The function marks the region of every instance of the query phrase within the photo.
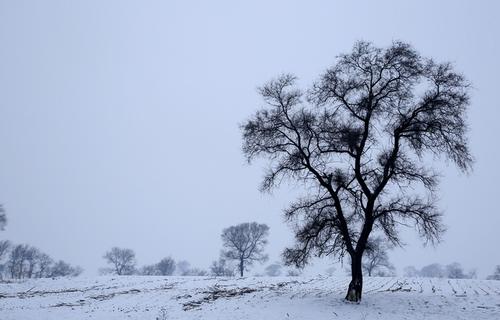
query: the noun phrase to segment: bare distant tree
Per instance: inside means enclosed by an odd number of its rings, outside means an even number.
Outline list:
[[[37,271],[35,275],[36,278],[42,278],[51,277],[52,266],[54,263],[53,259],[48,255],[42,252],[40,252],[37,258],[38,262],[38,267]]]
[[[223,252],[223,256],[227,259],[237,261],[240,276],[243,276],[244,272],[248,266],[252,265],[255,261],[259,262],[263,262],[267,260],[267,255],[264,254],[264,247],[267,243],[267,237],[269,233],[269,227],[264,224],[259,224],[255,222],[250,223],[244,223],[224,229],[221,236],[223,241],[223,246],[227,249]]]
[[[282,273],[282,265],[278,263],[274,263],[269,265],[265,268],[265,273],[267,276],[274,277],[280,276]]]
[[[386,48],[378,48],[368,42],[357,42],[350,53],[341,55],[334,66],[328,69],[309,90],[302,91],[295,86],[296,76],[283,75],[263,86],[259,91],[268,107],[259,111],[243,125],[243,150],[249,161],[261,156],[270,160],[271,165],[264,178],[262,189],[268,191],[288,178],[303,183],[307,192],[285,211],[285,216],[294,226],[296,245],[284,252],[286,263],[304,266],[312,256],[349,255],[351,259],[351,280],[346,297],[348,301],[360,301],[362,292],[362,259],[372,230],[380,230],[393,245],[400,245],[399,226],[413,224],[425,241],[437,242],[443,232],[442,215],[436,205],[437,175],[427,164],[433,160],[429,155],[451,160],[461,171],[468,171],[472,164],[467,139],[466,109],[469,103],[469,84],[463,76],[455,71],[451,63],[439,63],[423,57],[409,43],[397,42]]]
[[[9,268],[11,278],[16,279],[20,279],[26,277],[27,261],[30,255],[30,247],[24,244],[20,244],[14,246],[10,252],[10,255],[8,263],[8,270]]]
[[[1,229],[2,231],[7,223],[7,219],[5,211],[3,207],[4,206],[0,204],[0,231]]]
[[[222,257],[220,257],[217,261],[213,261],[211,266],[210,267],[210,271],[212,275],[217,276],[233,277],[235,275],[234,268],[233,266],[226,262],[228,261]]]
[[[8,263],[8,267],[10,271],[10,276],[16,279],[29,278],[33,278],[39,276],[41,266],[45,269],[46,265],[41,265],[41,258],[45,258],[45,254],[35,247],[24,244],[22,245],[15,245],[10,253],[10,257]]]
[[[146,265],[140,268],[140,270],[138,271],[140,275],[149,276],[158,276],[159,274],[158,267],[157,269],[157,264],[153,264],[149,265]]]
[[[107,262],[109,264],[112,266],[110,270],[113,273],[117,275],[130,275],[134,273],[136,264],[135,254],[133,250],[129,249],[125,249],[116,247],[113,247],[111,250],[105,253],[104,258]]]
[[[185,260],[181,260],[183,261],[178,261],[176,265],[177,274],[183,276],[187,275],[191,267],[189,262]]]
[[[477,269],[473,268],[474,269],[471,269],[467,272],[466,277],[468,279],[476,279],[477,277]]]
[[[0,240],[0,280],[3,279],[3,275],[6,267],[4,263],[3,262],[4,257],[7,256],[9,250],[11,246],[11,245],[10,241],[6,240]]]
[[[460,263],[456,262],[451,263],[445,266],[445,274],[447,278],[454,279],[472,279],[477,277],[477,271],[474,269],[472,269],[467,272],[466,273]]]
[[[432,263],[434,264],[427,265],[423,267],[422,268],[419,273],[419,275],[423,277],[436,278],[442,278],[446,276],[445,270],[444,269],[441,265],[437,263]]]
[[[404,268],[404,276],[409,277],[419,277],[417,276],[426,277],[442,278],[444,277],[452,279],[472,279],[477,277],[477,272],[474,268],[466,273],[463,268],[459,263],[455,262],[450,264],[449,264],[444,267],[437,263],[432,264],[424,266],[421,270],[417,270],[414,266],[409,266]]]
[[[363,263],[363,270],[370,276],[389,276],[393,274],[395,269],[393,265],[390,263],[387,251],[389,249],[386,243],[384,243],[383,239],[379,237],[376,237],[367,244],[365,255],[365,260]]]
[[[450,264],[446,265],[445,270],[446,277],[452,279],[463,279],[468,278],[462,267],[459,262],[455,262]]]
[[[497,265],[495,268],[495,269],[492,275],[490,275],[486,278],[489,280],[500,280],[500,265]]]
[[[37,265],[38,267],[39,257],[42,254],[37,248],[29,246],[25,252],[26,265],[25,276],[27,278],[31,278],[35,276]]]
[[[61,276],[78,276],[83,270],[79,267],[74,267],[63,261],[60,261],[55,264],[52,258],[45,253],[41,252],[38,248],[24,244],[15,245],[10,252],[9,259],[7,263],[7,267],[10,277],[14,279],[33,278],[41,278]],[[0,242],[0,246],[4,243]]]
[[[67,263],[61,260],[59,260],[59,261],[55,263],[51,269],[50,273],[50,277],[75,277],[79,275],[83,272],[83,269],[79,267],[74,267]]]
[[[156,267],[158,270],[159,275],[165,276],[169,276],[173,274],[176,268],[175,262],[172,258],[168,257],[166,257],[156,264]]]
[[[8,240],[0,240],[0,261],[2,261],[2,260],[7,253],[11,246],[11,242]]]
[[[404,268],[403,273],[405,277],[418,277],[420,274],[419,270],[418,270],[413,266],[408,266]]]

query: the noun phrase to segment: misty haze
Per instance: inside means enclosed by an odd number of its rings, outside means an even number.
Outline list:
[[[496,1],[353,1],[250,1],[0,1],[0,319],[359,319],[500,319],[500,283],[499,216],[497,207],[500,154],[496,137],[500,112],[498,101],[500,6]]]

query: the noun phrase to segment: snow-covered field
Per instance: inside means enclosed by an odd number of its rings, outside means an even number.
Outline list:
[[[251,277],[242,279],[203,277],[98,277],[90,278],[30,280],[16,283],[0,283],[0,320],[47,319],[140,319],[144,320],[193,319],[387,319],[500,319],[500,281],[403,278],[365,278],[364,300],[359,304],[346,303],[343,299],[348,281],[348,277],[283,277],[279,278]]]

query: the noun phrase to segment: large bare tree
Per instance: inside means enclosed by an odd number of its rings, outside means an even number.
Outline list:
[[[222,256],[227,259],[237,261],[240,274],[240,276],[244,276],[244,270],[255,262],[263,262],[267,260],[267,256],[264,252],[264,247],[267,243],[267,237],[269,233],[269,227],[264,224],[259,224],[255,222],[250,223],[244,223],[224,229],[221,236],[225,250],[222,252]]]
[[[285,261],[301,266],[305,265],[311,256],[337,255],[341,257],[346,254],[350,255],[352,276],[346,297],[349,301],[360,301],[362,292],[362,258],[370,235],[374,229],[395,245],[401,244],[398,232],[399,226],[413,224],[425,241],[437,242],[444,229],[440,212],[436,205],[437,174],[431,169],[430,164],[434,158],[447,159],[456,164],[461,171],[468,171],[472,164],[467,141],[466,109],[469,103],[469,84],[461,74],[456,72],[450,63],[438,63],[431,59],[422,57],[412,46],[403,42],[395,42],[387,48],[379,48],[367,42],[357,42],[350,53],[339,56],[335,64],[324,72],[309,90],[303,91],[296,87],[294,75],[282,75],[259,88],[266,105],[242,125],[244,152],[249,161],[260,156],[270,160],[271,165],[263,181],[262,190],[270,190],[286,179],[302,182],[307,192],[285,211],[286,218],[294,225],[296,245],[284,252]]]
[[[106,273],[110,272],[118,275],[130,275],[134,273],[136,264],[135,254],[132,249],[127,249],[123,248],[113,247],[110,251],[106,252],[103,257],[106,261],[112,267],[102,270]]]

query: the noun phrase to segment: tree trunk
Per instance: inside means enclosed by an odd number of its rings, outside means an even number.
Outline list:
[[[240,260],[239,268],[240,270],[240,276],[243,277],[244,271],[244,264],[243,260]]]
[[[352,302],[361,302],[362,290],[363,281],[362,268],[362,254],[356,253],[351,256],[351,279],[345,299]]]

